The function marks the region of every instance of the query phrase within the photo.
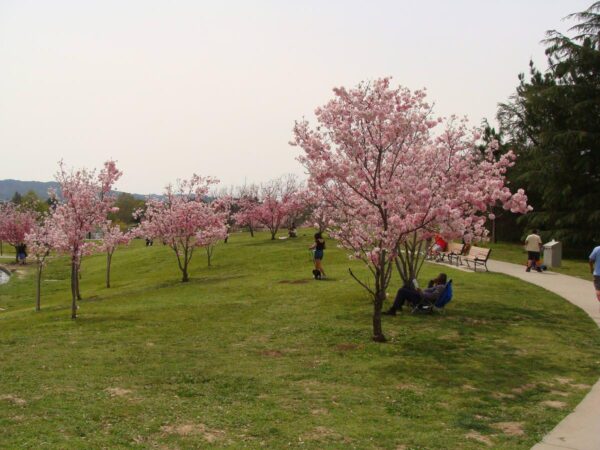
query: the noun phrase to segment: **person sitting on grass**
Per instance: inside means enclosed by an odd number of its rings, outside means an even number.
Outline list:
[[[382,314],[395,316],[398,310],[402,310],[404,303],[407,302],[414,306],[418,305],[424,300],[428,300],[435,303],[444,291],[447,281],[447,275],[444,273],[440,273],[437,278],[429,282],[428,287],[424,290],[417,288],[405,286],[398,290],[393,304],[391,308]]]

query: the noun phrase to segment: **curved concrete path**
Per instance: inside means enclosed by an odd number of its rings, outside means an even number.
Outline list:
[[[551,450],[562,449],[585,450],[600,450],[600,379],[571,414],[567,416],[549,433],[544,437],[542,441],[534,446],[532,450]],[[498,261],[488,261],[489,271],[503,273],[540,286],[559,295],[585,311],[600,328],[600,313],[598,301],[596,300],[592,280],[588,281],[581,279],[552,272],[539,273],[535,272],[525,273],[524,266]]]

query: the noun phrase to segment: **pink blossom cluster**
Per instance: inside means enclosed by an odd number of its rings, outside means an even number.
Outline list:
[[[22,210],[12,203],[0,204],[0,240],[8,243],[14,247],[25,242],[25,237],[35,226],[37,217],[36,213],[26,210]]]
[[[311,185],[317,186],[322,202],[323,214],[335,223],[332,235],[355,256],[372,266],[378,267],[395,258],[400,245],[414,233],[424,240],[438,231],[448,238],[475,238],[485,235],[484,225],[489,209],[498,204],[514,212],[525,213],[528,209],[527,198],[522,190],[512,194],[506,185],[505,172],[514,162],[514,154],[508,153],[495,160],[493,154],[494,143],[483,154],[475,151],[478,135],[475,131],[467,129],[466,123],[452,118],[446,121],[432,118],[431,107],[425,100],[425,91],[412,92],[404,88],[392,89],[388,77],[371,83],[363,83],[353,90],[335,89],[335,98],[315,112],[319,126],[312,128],[307,121],[296,122],[293,143],[305,151],[299,159],[309,172]]]
[[[73,263],[79,266],[82,256],[89,254],[95,250],[94,244],[86,241],[86,237],[104,224],[109,213],[115,210],[114,206],[114,198],[111,194],[112,187],[123,173],[117,169],[114,161],[107,161],[99,173],[85,169],[67,171],[62,161],[56,178],[60,185],[62,200],[56,207],[49,218],[55,231],[53,245],[55,249],[62,253],[70,255]]]
[[[179,266],[183,273],[183,282],[188,280],[187,268],[192,257],[194,248],[209,246],[226,237],[227,233],[226,223],[228,210],[225,206],[225,202],[218,202],[213,206],[206,201],[210,186],[219,181],[209,177],[204,178],[194,174],[190,180],[180,180],[175,187],[171,185],[166,188],[165,195],[165,200],[149,200],[137,233],[142,236],[159,239],[173,249],[177,257]]]

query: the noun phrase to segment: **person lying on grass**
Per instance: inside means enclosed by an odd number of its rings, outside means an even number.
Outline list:
[[[447,275],[444,273],[440,273],[437,278],[429,282],[428,287],[424,290],[410,286],[405,286],[398,290],[393,304],[391,308],[382,314],[395,316],[398,310],[402,310],[404,303],[407,302],[413,306],[420,304],[424,300],[429,300],[434,304],[444,291],[447,281]]]

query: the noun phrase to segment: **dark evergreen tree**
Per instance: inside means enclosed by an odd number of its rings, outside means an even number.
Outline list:
[[[506,137],[507,145],[518,153],[520,159],[511,176],[517,186],[526,189],[535,210],[523,218],[527,226],[543,228],[548,236],[563,240],[570,248],[587,248],[600,241],[600,103],[600,2],[595,2],[587,11],[569,16],[579,22],[569,30],[574,35],[569,37],[555,31],[548,31],[546,40],[549,68],[543,73],[531,63],[528,80],[522,73],[519,77],[520,83],[516,92],[506,104],[501,104],[498,114],[502,134]]]

